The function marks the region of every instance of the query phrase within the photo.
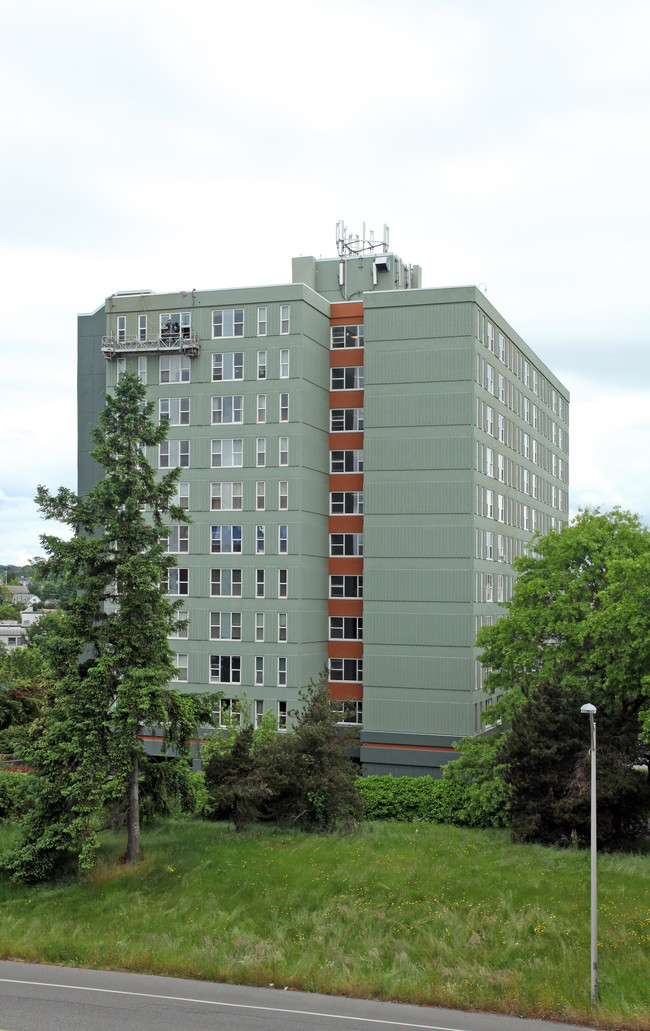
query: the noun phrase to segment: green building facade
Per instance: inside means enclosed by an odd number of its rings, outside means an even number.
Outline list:
[[[532,533],[561,527],[568,513],[568,392],[476,288],[422,289],[420,269],[365,240],[357,247],[340,246],[337,259],[294,258],[292,283],[282,286],[169,294],[115,293],[93,314],[78,317],[79,491],[87,491],[101,472],[89,457],[91,426],[97,423],[105,396],[126,369],[142,376],[159,418],[169,419],[169,442],[148,458],[160,469],[181,465],[179,499],[192,517],[190,526],[171,527],[167,546],[177,559],[169,591],[181,598],[190,623],[184,637],[174,640],[180,689],[222,691],[226,699],[242,699],[256,721],[271,708],[284,728],[301,688],[329,662],[331,696],[339,700],[341,721],[359,726],[359,756],[366,773],[438,774],[453,755],[452,742],[482,730],[481,716],[490,705],[473,641],[479,624],[498,618],[513,589],[512,558],[526,550]]]

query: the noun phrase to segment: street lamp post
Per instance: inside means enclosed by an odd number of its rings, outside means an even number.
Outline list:
[[[581,707],[581,713],[589,715],[590,725],[591,790],[591,921],[591,1003],[596,1004],[598,996],[598,969],[597,946],[597,840],[596,801],[596,726],[594,718],[597,710],[592,704],[588,703]]]

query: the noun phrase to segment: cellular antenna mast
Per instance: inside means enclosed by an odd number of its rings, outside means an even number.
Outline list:
[[[337,251],[341,258],[365,254],[388,253],[389,243],[389,227],[385,224],[383,228],[383,241],[376,241],[373,230],[368,231],[370,236],[366,239],[366,222],[363,223],[363,229],[361,237],[348,232],[343,219],[336,224],[336,233]]]

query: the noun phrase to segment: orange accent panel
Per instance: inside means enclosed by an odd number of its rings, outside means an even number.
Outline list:
[[[342,390],[340,391],[330,391],[330,409],[336,408],[363,407],[364,401],[364,390]]]
[[[329,557],[329,574],[363,575],[363,557],[351,557]]]
[[[329,488],[331,492],[352,491],[363,491],[363,473],[335,473],[329,475]]]
[[[406,745],[382,743],[380,742],[364,742],[364,747],[375,748],[386,748],[406,750],[413,750],[438,752],[457,754],[453,748],[440,746]]]
[[[335,515],[329,517],[329,533],[341,533],[345,532],[352,533],[356,532],[359,533],[363,531],[363,515]]]
[[[330,306],[330,325],[351,324],[358,324],[363,322],[364,314],[363,301],[357,301],[355,302],[333,302]]]
[[[329,599],[328,606],[328,614],[331,616],[350,616],[363,617],[363,599]]]
[[[329,438],[329,444],[330,450],[359,450],[363,449],[364,439],[364,431],[346,431],[344,432],[330,433]]]
[[[357,682],[353,683],[344,683],[338,682],[328,682],[329,694],[330,698],[340,700],[347,700],[348,698],[354,700],[363,700],[363,685]]]
[[[328,642],[328,656],[336,658],[363,658],[363,641],[355,641],[335,640]]]
[[[364,366],[364,348],[338,348],[330,350],[330,367]]]

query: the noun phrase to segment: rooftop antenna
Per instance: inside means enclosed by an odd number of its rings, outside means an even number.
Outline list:
[[[361,237],[350,232],[342,219],[336,225],[336,239],[338,255],[343,258],[365,254],[373,254],[377,251],[386,254],[389,249],[389,226],[384,224],[382,242],[376,242],[374,231],[370,229],[368,237],[366,233],[366,225],[364,221]]]

